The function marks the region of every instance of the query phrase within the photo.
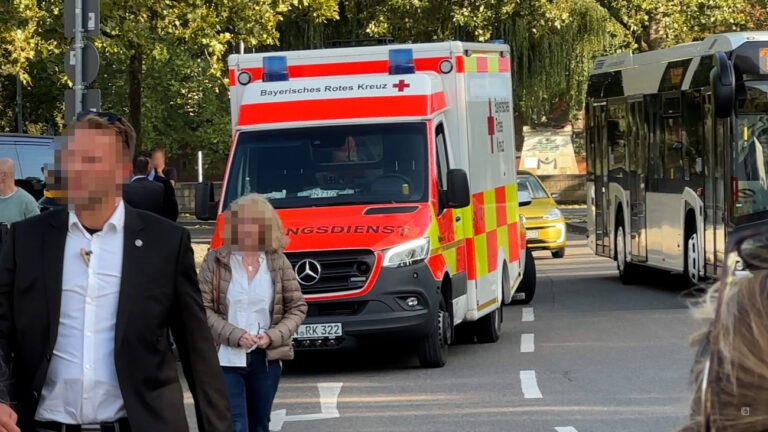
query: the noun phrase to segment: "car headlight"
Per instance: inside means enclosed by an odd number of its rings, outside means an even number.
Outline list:
[[[426,259],[430,251],[430,242],[429,238],[420,238],[389,249],[386,253],[383,262],[383,266],[395,268],[407,266],[415,264]]]
[[[552,209],[545,214],[543,218],[546,220],[556,220],[562,217],[562,214],[559,209]]]

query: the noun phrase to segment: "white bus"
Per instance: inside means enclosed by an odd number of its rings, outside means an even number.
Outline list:
[[[768,218],[768,75],[768,31],[713,35],[701,41],[641,54],[623,53],[597,59],[589,80],[586,103],[588,178],[588,242],[595,253],[616,260],[622,282],[631,283],[642,265],[684,274],[690,286],[717,274],[724,261],[725,243],[729,230]]]

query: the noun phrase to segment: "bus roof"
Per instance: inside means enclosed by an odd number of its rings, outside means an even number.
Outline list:
[[[621,52],[610,56],[599,57],[596,61],[591,74],[592,75],[632,68],[640,66],[657,64],[714,54],[719,51],[724,52],[732,51],[744,43],[754,41],[768,41],[768,31],[758,31],[754,32],[739,32],[711,35],[701,41],[681,44],[664,49],[642,53]]]

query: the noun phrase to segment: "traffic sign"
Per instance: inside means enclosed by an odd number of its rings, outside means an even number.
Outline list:
[[[94,37],[100,35],[100,0],[82,0],[82,28],[85,36]],[[76,10],[76,0],[64,0],[64,7],[63,11],[64,17],[64,33],[66,38],[71,38],[75,37],[75,30],[76,24],[75,20]]]
[[[82,57],[83,61],[82,70],[82,81],[83,85],[86,85],[93,81],[98,73],[99,67],[99,56],[94,45],[90,42],[85,42],[83,48]],[[65,71],[67,76],[72,82],[76,82],[76,65],[77,61],[76,56],[76,48],[74,45],[70,47],[65,59]]]
[[[90,111],[100,111],[101,94],[99,89],[88,89],[83,91],[83,107],[81,112]],[[75,94],[74,89],[67,89],[65,92],[65,122],[69,123],[75,119],[77,115],[75,108]]]

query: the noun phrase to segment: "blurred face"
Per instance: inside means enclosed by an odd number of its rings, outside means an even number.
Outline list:
[[[164,167],[165,165],[165,156],[164,152],[160,151],[156,151],[156,152],[152,154],[151,163],[152,161],[152,167]]]
[[[89,129],[82,127],[77,127],[74,132],[66,141],[62,149],[63,181],[67,194],[69,204],[76,205],[95,205],[106,204],[112,199],[121,196],[120,191],[130,169],[129,158],[120,137],[112,130]]]
[[[253,205],[244,204],[233,207],[230,218],[231,224],[232,245],[239,251],[244,252],[255,252],[259,250],[261,231],[259,220],[264,220],[263,216],[259,217],[257,207]]]

